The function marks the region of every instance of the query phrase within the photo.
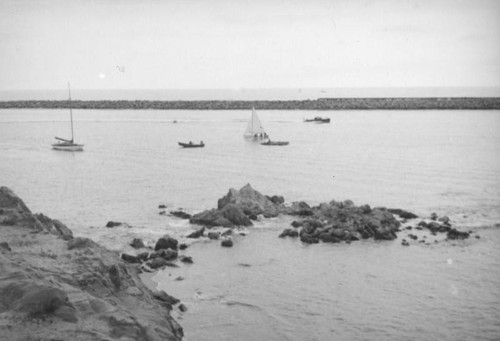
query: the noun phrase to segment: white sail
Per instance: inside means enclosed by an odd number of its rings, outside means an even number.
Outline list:
[[[261,122],[257,115],[254,108],[252,108],[252,113],[251,117],[244,134],[245,137],[261,137],[265,135],[266,134]]]

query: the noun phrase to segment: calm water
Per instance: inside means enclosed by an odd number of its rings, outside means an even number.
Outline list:
[[[287,201],[302,200],[315,204],[323,201],[351,199],[357,204],[405,208],[425,217],[432,212],[450,216],[454,225],[480,236],[461,242],[402,247],[399,241],[306,246],[295,240],[277,238],[278,233],[290,223],[284,217],[260,221],[243,236],[237,236],[234,248],[224,249],[216,242],[196,242],[185,252],[194,258],[194,264],[160,272],[153,277],[160,288],[181,299],[190,309],[184,314],[176,312],[188,340],[492,340],[500,338],[500,252],[497,245],[500,241],[500,149],[500,115],[499,111],[320,112],[332,118],[332,125],[302,124],[302,118],[316,116],[317,112],[258,111],[261,120],[272,139],[291,141],[287,147],[266,147],[244,141],[242,137],[250,111],[74,111],[76,140],[86,145],[83,153],[56,152],[50,148],[54,136],[69,137],[68,111],[62,110],[1,110],[0,115],[0,184],[11,187],[34,210],[62,220],[79,235],[89,236],[113,249],[131,251],[125,244],[134,237],[141,237],[151,244],[160,234],[169,233],[182,237],[194,228],[185,221],[159,215],[158,204],[167,204],[169,209],[182,208],[191,213],[214,207],[230,187],[239,188],[248,183],[263,193],[283,195]],[[177,141],[206,142],[204,149],[183,150],[177,147]],[[107,229],[103,226],[110,220],[126,222],[130,227]]]

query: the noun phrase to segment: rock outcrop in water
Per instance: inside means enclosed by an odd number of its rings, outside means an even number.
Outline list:
[[[109,340],[113,339],[128,340],[181,340],[183,335],[182,329],[169,313],[169,305],[155,297],[151,291],[143,284],[138,276],[137,266],[127,265],[120,260],[117,253],[108,250],[86,238],[73,238],[71,231],[61,223],[43,215],[32,214],[28,207],[8,188],[0,187],[0,328],[1,338],[7,340]]]
[[[203,212],[192,217],[190,222],[210,226],[249,226],[250,218],[260,215],[267,217],[274,217],[280,214],[294,215],[300,217],[307,217],[295,225],[302,227],[300,233],[284,232],[282,236],[292,236],[299,235],[302,241],[308,243],[315,243],[321,240],[325,242],[334,242],[355,240],[372,237],[378,239],[391,240],[395,238],[400,224],[388,210],[382,208],[372,209],[367,205],[359,207],[355,206],[351,201],[339,202],[333,201],[327,204],[322,204],[314,208],[303,202],[294,202],[289,206],[285,206],[283,197],[276,196],[270,197],[262,194],[252,188],[249,183],[239,190],[230,189],[227,195],[218,200],[218,208]],[[241,218],[241,214],[237,219],[228,219],[230,223],[224,221],[220,224],[219,218],[228,207],[232,207],[246,216],[247,220]]]
[[[305,202],[301,201],[286,205],[282,196],[266,196],[255,190],[248,184],[239,190],[231,189],[223,198],[219,199],[217,209],[208,210],[192,216],[191,223],[204,225],[208,227],[219,226],[229,227],[248,226],[259,215],[266,217],[273,217],[282,214],[294,216],[298,219],[291,223],[294,229],[285,229],[278,237],[300,237],[301,242],[313,244],[321,241],[330,243],[345,242],[371,238],[377,240],[393,240],[397,238],[396,232],[400,232],[401,221],[396,218],[402,219],[403,222],[418,218],[416,214],[400,209],[372,208],[368,205],[356,206],[352,201],[348,200],[341,202],[333,201],[312,207]],[[452,229],[447,216],[439,218],[435,215],[431,217],[432,221],[428,223],[423,220],[419,225],[420,229],[426,228],[432,233],[447,233],[447,239],[468,239],[469,233]],[[230,216],[225,212],[230,207],[232,211],[239,213]],[[194,234],[198,237],[203,235],[204,229]]]
[[[331,201],[312,208],[307,213],[306,217],[299,223],[302,227],[299,234],[301,241],[306,243],[329,242],[351,241],[370,238],[378,240],[392,240],[396,238],[396,232],[399,231],[400,223],[389,211],[384,208],[377,208],[371,209],[368,205],[356,206],[350,201],[339,202],[335,201]]]
[[[265,217],[274,217],[284,211],[283,198],[275,196],[273,197],[268,197],[253,189],[249,183],[239,190],[232,189],[222,198],[218,200],[217,209],[208,210],[191,216],[190,223],[204,225],[209,227],[218,226],[228,227],[243,226],[252,226],[251,220],[256,220],[258,215],[262,215]]]

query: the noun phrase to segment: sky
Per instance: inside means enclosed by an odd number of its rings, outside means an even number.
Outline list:
[[[55,89],[65,88],[68,80],[73,87],[83,89],[207,89],[361,87],[500,87],[500,1],[492,0],[307,0],[136,0],[1,0],[0,5],[0,90]]]

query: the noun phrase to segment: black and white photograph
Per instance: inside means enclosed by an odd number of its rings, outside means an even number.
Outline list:
[[[498,0],[1,0],[0,9],[0,340],[11,341],[403,341],[500,341],[500,5]]]

